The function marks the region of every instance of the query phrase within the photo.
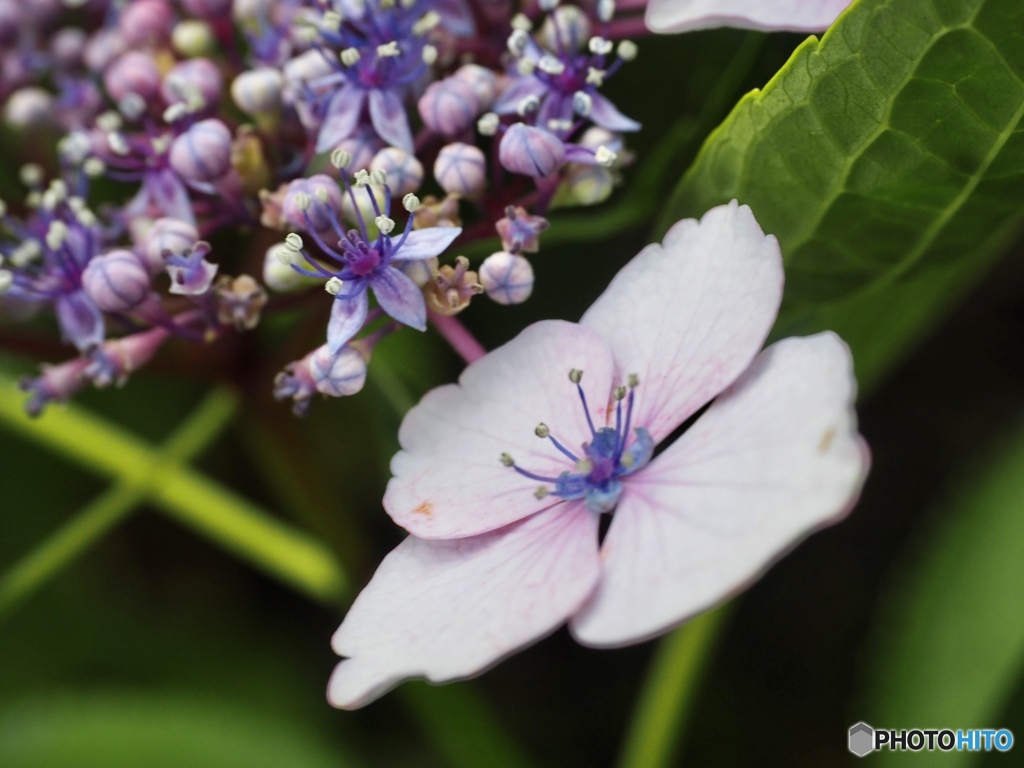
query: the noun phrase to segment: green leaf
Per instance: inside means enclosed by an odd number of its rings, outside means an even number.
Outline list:
[[[229,703],[180,694],[106,694],[48,696],[12,704],[0,713],[0,750],[5,768],[55,768],[62,765],[83,768],[181,768],[186,765],[204,768],[345,768],[354,764],[339,754],[335,746],[324,742],[314,730]]]
[[[710,137],[664,213],[662,229],[684,216],[699,216],[709,208],[735,198],[750,205],[765,230],[778,236],[786,259],[788,286],[779,329],[789,332],[833,328],[851,340],[861,375],[873,378],[985,267],[1024,215],[1024,5],[1020,0],[859,0],[820,41],[810,37],[763,90],[748,94]]]
[[[1024,434],[1022,430],[1011,443],[987,462],[985,470],[973,478],[949,504],[937,511],[938,524],[925,540],[917,542],[907,571],[899,573],[882,604],[883,608],[868,648],[864,702],[850,716],[884,728],[1001,728],[1000,717],[1024,668],[1024,617],[1019,596],[1024,577],[1024,517],[1021,513],[1024,496]],[[965,766],[983,753],[932,753],[925,762],[939,766]],[[884,752],[875,756],[880,764],[901,764],[899,755]]]

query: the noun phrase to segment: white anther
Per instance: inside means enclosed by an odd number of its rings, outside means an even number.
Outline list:
[[[37,208],[40,206],[42,197],[41,193],[37,190],[28,193],[25,199],[25,205],[29,208]]]
[[[85,200],[83,198],[76,196],[68,197],[67,203],[69,208],[76,213],[86,208]]]
[[[607,168],[612,167],[618,159],[618,154],[602,144],[595,152],[595,162],[600,166]]]
[[[525,116],[536,111],[540,105],[539,97],[531,94],[521,100],[517,106],[517,113],[521,116]]]
[[[358,49],[351,47],[341,51],[339,55],[342,64],[347,67],[351,67],[359,61],[361,57]]]
[[[165,109],[162,116],[164,121],[169,124],[173,123],[185,117],[189,114],[189,110],[185,104],[181,102],[176,102]]]
[[[438,49],[432,45],[424,45],[422,52],[422,60],[426,65],[431,66],[437,61],[438,55]]]
[[[572,106],[574,111],[583,117],[589,116],[592,110],[593,104],[593,100],[590,95],[583,91],[577,91],[572,98]]]
[[[403,197],[402,202],[404,208],[408,213],[413,213],[419,209],[421,205],[420,199],[414,193],[408,193]]]
[[[541,71],[551,75],[561,75],[565,70],[565,64],[555,56],[551,54],[545,54],[539,61],[537,66]]]
[[[42,182],[44,175],[42,167],[34,163],[29,163],[22,166],[19,170],[19,176],[21,181],[25,186],[32,187],[38,186]]]
[[[91,150],[91,143],[86,135],[81,132],[73,132],[59,141],[58,146],[59,153],[74,165],[78,165],[85,161],[88,157]]]
[[[510,454],[506,453],[502,453],[500,457],[500,462],[506,467],[511,467],[515,466],[515,462],[513,458]]]
[[[364,169],[356,170],[353,181],[354,186],[361,188],[368,186],[371,182],[370,176],[368,171]]]
[[[381,215],[374,219],[376,225],[378,229],[382,234],[387,235],[393,231],[395,227],[395,221],[387,216]]]
[[[593,85],[600,88],[603,84],[606,73],[604,70],[598,69],[593,67],[589,67],[586,79],[586,83],[589,85]]]
[[[538,5],[542,11],[549,12],[553,11],[559,4],[559,0],[539,0]]]
[[[314,191],[314,195],[317,200],[322,203],[328,203],[330,199],[329,195],[326,189],[322,188],[318,188]]]
[[[312,203],[312,199],[308,194],[300,192],[294,196],[294,202],[297,208],[301,211],[305,211],[309,209]]]
[[[121,116],[117,113],[113,111],[107,111],[96,117],[96,126],[102,131],[107,132],[119,130],[122,126],[123,122]]]
[[[331,32],[339,32],[343,19],[342,15],[335,11],[328,11],[323,14],[321,22],[322,28]]]
[[[57,220],[51,223],[45,237],[46,243],[50,250],[58,250],[64,243],[68,236],[68,227],[63,221]]]
[[[274,256],[284,265],[289,266],[294,263],[295,252],[285,244],[283,244],[276,247],[274,251]]]
[[[597,13],[599,20],[606,23],[612,20],[615,14],[616,7],[615,0],[598,0]]]
[[[588,45],[590,51],[595,54],[600,55],[607,55],[612,51],[614,46],[612,42],[596,35],[590,39]]]
[[[534,74],[538,64],[532,59],[523,57],[516,62],[516,69],[519,74],[525,77]]]
[[[550,436],[550,429],[545,423],[540,423],[535,429],[535,435],[540,438],[545,439]]]
[[[156,136],[151,141],[151,147],[156,154],[162,154],[169,150],[173,138],[169,135]]]
[[[569,380],[574,384],[578,384],[582,381],[583,371],[579,369],[571,369],[569,373]]]
[[[315,43],[320,36],[320,30],[308,22],[298,23],[293,26],[293,34],[300,44],[309,45]]]
[[[351,153],[341,148],[337,148],[330,153],[330,161],[335,168],[340,169],[346,168],[352,161],[353,157]]]
[[[637,56],[638,50],[637,44],[630,40],[622,40],[619,44],[617,52],[619,58],[627,62],[634,60]]]
[[[339,295],[345,285],[342,280],[336,277],[331,277],[325,285],[326,292],[333,296]]]
[[[550,492],[548,488],[544,486],[540,486],[535,490],[534,495],[537,500],[541,500],[547,497]]]
[[[90,227],[96,226],[98,224],[98,220],[95,214],[89,208],[83,208],[75,212],[76,217],[83,226]]]
[[[486,136],[494,136],[498,131],[500,124],[500,118],[495,112],[488,112],[479,118],[477,122],[477,128],[480,134]]]
[[[118,104],[118,108],[121,113],[131,120],[137,119],[145,112],[147,104],[144,98],[136,93],[128,93]]]
[[[396,41],[392,41],[387,43],[377,46],[376,50],[378,57],[382,58],[395,57],[400,56],[401,52]]]
[[[107,135],[107,142],[112,152],[117,155],[124,156],[129,154],[130,150],[128,143],[120,133],[116,132],[112,132]]]
[[[630,388],[634,388],[638,387],[640,382],[637,374],[632,373],[627,375],[627,383]]]
[[[414,24],[412,28],[413,33],[421,36],[426,34],[435,28],[441,23],[442,19],[438,11],[430,10]]]
[[[55,179],[50,182],[48,192],[54,196],[58,201],[62,201],[67,198],[68,190],[66,183],[60,179]]]
[[[514,29],[507,41],[508,50],[515,56],[522,56],[526,49],[529,41],[529,35],[524,29]]]
[[[31,238],[23,241],[10,253],[10,261],[15,267],[22,268],[37,260],[42,255],[42,247],[38,240]]]
[[[14,277],[12,272],[4,269],[0,269],[0,295],[1,295],[9,291],[13,283]]]
[[[528,32],[532,30],[533,25],[529,18],[524,13],[518,13],[511,19],[511,27],[515,30],[520,30],[524,32]]]
[[[41,207],[47,210],[52,211],[60,203],[60,199],[54,194],[52,190],[48,190],[42,194],[40,203]]]
[[[296,253],[301,251],[304,246],[301,236],[296,233],[289,233],[284,240],[284,247]]]
[[[83,164],[83,170],[87,177],[94,178],[103,175],[106,169],[105,163],[100,158],[92,157],[86,160]]]
[[[370,172],[369,177],[370,183],[377,186],[385,186],[387,182],[387,172],[383,169],[375,169]]]
[[[570,132],[573,126],[573,121],[568,119],[552,118],[547,121],[547,128],[553,132]]]

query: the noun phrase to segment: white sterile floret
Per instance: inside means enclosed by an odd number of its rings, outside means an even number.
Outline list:
[[[351,153],[341,148],[337,148],[330,153],[330,161],[335,168],[340,169],[346,168],[352,161],[353,157]]]
[[[432,65],[437,61],[438,55],[438,49],[432,45],[424,45],[422,52],[422,61],[428,66]]]
[[[593,100],[590,95],[583,91],[577,91],[572,98],[572,102],[573,110],[581,116],[586,117],[591,113],[593,105]]]
[[[342,280],[336,277],[332,277],[325,283],[325,291],[333,296],[339,295],[342,290],[344,285]]]
[[[408,193],[403,197],[402,202],[404,209],[408,212],[413,213],[420,208],[421,202],[419,198],[414,193]]]
[[[632,40],[622,40],[619,44],[617,53],[620,59],[627,62],[635,59],[638,52],[638,47]]]
[[[478,132],[482,135],[487,136],[493,136],[497,133],[500,123],[500,118],[496,113],[490,112],[480,117],[477,123]]]
[[[391,41],[384,44],[378,45],[376,50],[378,57],[384,58],[393,57],[398,57],[401,53],[397,41]]]
[[[614,46],[612,42],[599,36],[595,36],[590,39],[588,45],[591,52],[598,55],[607,55],[612,51]]]
[[[539,61],[537,67],[543,72],[550,75],[558,75],[563,73],[565,69],[565,64],[555,56],[551,54],[545,54]]]
[[[603,167],[610,167],[615,163],[618,158],[618,154],[602,144],[595,152],[595,160],[597,164]]]
[[[391,234],[395,227],[395,221],[389,217],[381,214],[374,219],[375,224],[380,232],[385,235]]]
[[[284,240],[284,246],[295,252],[298,252],[302,250],[304,246],[301,236],[296,233],[289,233]]]
[[[347,67],[351,67],[359,61],[361,57],[358,49],[350,47],[341,51],[339,55],[342,64]]]

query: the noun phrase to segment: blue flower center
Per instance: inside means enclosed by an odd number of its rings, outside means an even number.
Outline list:
[[[573,463],[573,469],[564,471],[556,477],[546,477],[519,467],[507,453],[502,456],[502,462],[523,476],[542,483],[535,494],[540,498],[551,495],[567,500],[584,499],[588,510],[596,514],[611,512],[616,506],[624,488],[622,479],[648,464],[654,452],[654,442],[647,428],[637,427],[632,430],[634,438],[630,444],[630,435],[637,383],[635,376],[630,376],[630,387],[617,387],[614,394],[617,401],[615,427],[595,428],[580,381],[583,372],[573,369],[568,377],[576,386],[591,433],[591,440],[582,444],[582,455],[577,455],[562,444],[543,423],[534,430],[538,437],[549,440],[556,449]]]

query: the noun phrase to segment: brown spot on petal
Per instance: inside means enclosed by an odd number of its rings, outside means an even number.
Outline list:
[[[434,506],[432,502],[424,501],[412,511],[415,514],[420,514],[425,516],[429,516],[432,514]]]
[[[823,454],[827,452],[831,445],[836,435],[837,431],[835,427],[829,427],[825,432],[818,446],[818,452]]]

